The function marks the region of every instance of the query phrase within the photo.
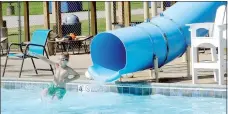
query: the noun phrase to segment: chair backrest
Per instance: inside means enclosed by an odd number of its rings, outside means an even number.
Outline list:
[[[224,23],[226,20],[226,5],[223,5],[219,7],[216,12],[216,17],[215,18],[214,25],[213,29],[212,36],[218,36],[218,32],[219,34],[218,29],[216,26],[224,24]]]
[[[31,42],[29,43],[34,44],[36,44],[41,45],[45,47],[48,37],[49,34],[51,30],[35,30],[37,31],[33,32]],[[44,48],[42,47],[30,45],[29,47],[29,51],[42,55],[44,55]]]

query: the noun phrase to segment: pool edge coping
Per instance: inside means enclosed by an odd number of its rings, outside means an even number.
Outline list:
[[[78,80],[74,81],[69,83],[67,83],[71,85],[78,84],[88,84],[101,85],[114,86],[119,86],[124,87],[122,86],[131,87],[129,86],[138,87],[156,87],[162,87],[179,88],[191,88],[208,89],[222,89],[226,90],[228,89],[226,85],[210,84],[196,84],[178,83],[155,83],[147,82],[149,83],[141,82],[120,82],[118,81],[110,83],[101,83],[91,80]],[[4,82],[22,82],[37,83],[35,82],[41,83],[45,83],[53,81],[51,80],[53,79],[45,80],[39,80],[17,79],[1,79],[1,83]]]

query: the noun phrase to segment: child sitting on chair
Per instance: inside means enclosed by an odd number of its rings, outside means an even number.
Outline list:
[[[66,92],[66,83],[70,82],[79,78],[80,76],[77,72],[72,69],[71,67],[67,66],[67,64],[69,61],[69,54],[67,53],[61,54],[61,55],[58,62],[56,63],[52,61],[51,61],[45,57],[37,54],[33,53],[30,52],[30,54],[54,66],[55,68],[55,73],[53,82],[48,85],[50,86],[42,91],[42,95],[45,96],[49,95],[52,96],[52,99],[62,99],[64,96]],[[70,74],[71,75],[75,76],[73,78],[69,78]]]

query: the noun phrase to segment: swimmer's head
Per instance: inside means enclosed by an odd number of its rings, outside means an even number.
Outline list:
[[[69,54],[67,53],[62,53],[59,59],[60,63],[59,61],[60,66],[65,67],[69,61]]]

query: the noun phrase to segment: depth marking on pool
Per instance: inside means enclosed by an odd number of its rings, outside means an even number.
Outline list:
[[[85,84],[87,85],[78,85],[78,91],[83,92],[105,92],[109,91],[109,86],[95,85],[91,85],[87,84],[89,85]]]

